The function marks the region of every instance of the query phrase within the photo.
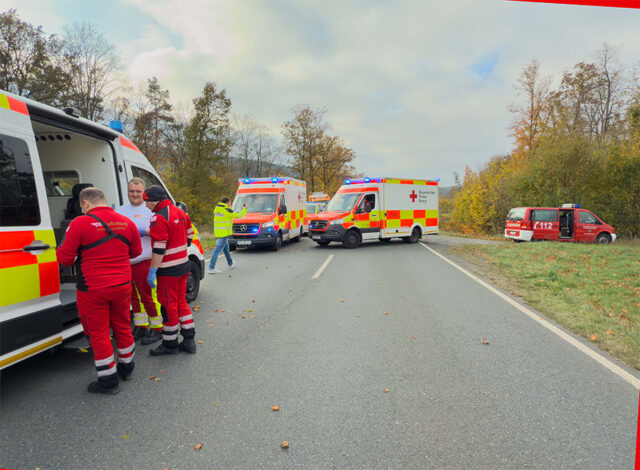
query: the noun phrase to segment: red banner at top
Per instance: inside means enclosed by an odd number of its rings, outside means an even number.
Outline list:
[[[640,9],[640,0],[508,0],[511,1],[530,2],[545,3],[549,3],[571,5],[593,6],[621,8],[631,8]]]

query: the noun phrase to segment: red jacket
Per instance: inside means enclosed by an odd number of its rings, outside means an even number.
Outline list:
[[[94,207],[88,214],[75,218],[68,227],[63,243],[57,250],[57,257],[60,264],[68,266],[72,265],[75,260],[77,271],[77,289],[83,291],[123,285],[131,281],[130,259],[139,255],[142,251],[140,235],[134,223],[126,217],[115,212],[111,207]],[[106,224],[114,235],[111,237],[104,225],[91,216],[96,216]]]
[[[164,255],[157,272],[158,276],[182,276],[190,272],[190,267],[187,250],[194,236],[194,232],[190,218],[169,200],[165,199],[157,204],[154,210],[155,214],[151,218],[149,235],[152,240],[152,253]]]

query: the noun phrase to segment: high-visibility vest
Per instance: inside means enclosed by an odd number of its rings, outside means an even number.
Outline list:
[[[246,214],[248,208],[244,207],[239,213],[234,211],[226,204],[221,202],[216,205],[214,212],[214,234],[216,238],[220,238],[230,236],[232,233],[232,229],[233,219],[240,218]]]

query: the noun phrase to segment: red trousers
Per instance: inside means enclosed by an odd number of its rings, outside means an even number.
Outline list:
[[[135,346],[131,330],[129,309],[131,284],[126,285],[92,290],[87,292],[77,291],[77,305],[80,319],[93,351],[95,364],[97,371],[98,379],[102,381],[117,381],[117,370],[114,352],[110,337],[110,327],[115,338],[117,349],[118,362],[126,369],[132,369],[135,350]]]
[[[160,318],[155,319],[160,315],[153,299],[151,288],[147,282],[147,277],[149,273],[149,269],[151,264],[151,258],[140,262],[131,266],[132,272],[132,280],[135,287],[131,293],[131,303],[134,316],[134,325],[139,326],[138,314],[141,312],[140,303],[136,294],[136,289],[139,295],[146,312],[146,316],[149,316],[149,322],[143,315],[145,325],[148,326],[150,322],[152,327],[157,324],[159,329],[162,322]]]
[[[181,333],[184,338],[193,338],[195,335],[195,327],[191,310],[185,298],[187,285],[188,273],[183,276],[178,277],[170,276],[157,276],[157,294],[158,300],[166,312],[166,317],[163,324],[163,344],[168,347],[173,348],[178,347],[178,329],[181,325]]]

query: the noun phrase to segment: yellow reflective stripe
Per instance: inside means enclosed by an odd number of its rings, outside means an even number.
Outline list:
[[[38,264],[30,264],[32,265],[19,266],[0,269],[0,307],[22,302],[40,297],[40,284]]]
[[[51,229],[47,230],[34,230],[34,236],[35,240],[40,240],[45,243],[50,245],[50,248],[40,255],[37,255],[37,263],[43,263],[57,261],[56,252],[56,243],[54,231]]]
[[[426,218],[438,218],[438,210],[426,210]]]
[[[0,108],[10,109],[10,107],[8,99],[6,95],[0,94]]]
[[[0,361],[0,369],[8,365],[28,357],[62,342],[62,337],[60,336],[46,342],[42,344],[29,349]]]
[[[386,224],[387,228],[400,228],[401,226],[401,220],[399,219],[394,219],[390,220],[387,220]]]

